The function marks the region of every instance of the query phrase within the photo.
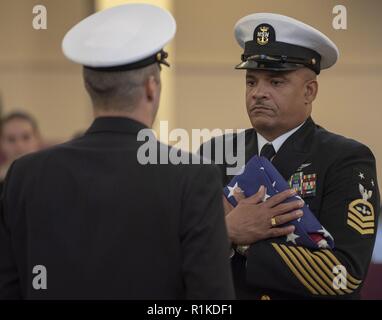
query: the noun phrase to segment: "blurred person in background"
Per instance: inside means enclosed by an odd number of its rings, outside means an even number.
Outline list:
[[[2,189],[3,181],[8,170],[13,161],[24,155],[41,150],[42,141],[37,122],[36,121],[33,116],[25,112],[13,112],[8,114],[1,120],[0,133],[0,144],[1,152],[5,160],[0,167],[0,192]]]

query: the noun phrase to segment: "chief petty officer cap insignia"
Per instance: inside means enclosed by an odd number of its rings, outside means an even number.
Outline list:
[[[325,35],[311,26],[289,17],[277,14],[267,13],[256,13],[244,17],[237,22],[234,29],[236,39],[239,44],[244,50],[242,57],[242,61],[235,69],[256,69],[278,71],[284,71],[295,70],[305,66],[319,74],[321,69],[325,69],[334,65],[338,58],[339,52],[335,44]]]
[[[67,32],[62,43],[62,47],[64,54],[68,59],[92,69],[103,71],[119,71],[130,70],[144,67],[154,63],[169,65],[166,60],[168,54],[162,49],[174,37],[176,30],[176,22],[172,15],[167,11],[155,6],[146,4],[126,4],[101,11],[90,16],[80,22]]]

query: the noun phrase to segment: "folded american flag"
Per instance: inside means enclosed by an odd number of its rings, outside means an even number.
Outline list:
[[[269,160],[264,157],[253,156],[246,165],[243,173],[234,177],[224,189],[224,193],[228,201],[235,207],[238,204],[233,195],[234,189],[238,187],[243,191],[245,196],[248,197],[256,193],[262,185],[266,188],[266,195],[264,201],[276,194],[290,188],[288,184],[285,180]],[[334,240],[330,233],[324,228],[310,210],[305,204],[302,209],[304,215],[300,218],[285,224],[285,226],[290,225],[295,225],[295,231],[286,236],[286,241],[312,249],[329,248],[334,249]],[[285,200],[284,202],[289,202],[301,199],[297,194]]]

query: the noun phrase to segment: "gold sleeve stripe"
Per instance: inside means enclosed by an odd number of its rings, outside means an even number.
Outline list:
[[[299,281],[313,294],[330,295],[342,295],[346,293],[350,294],[356,289],[357,289],[362,281],[356,279],[347,272],[347,289],[342,288],[334,289],[333,282],[336,276],[332,271],[334,266],[342,265],[330,250],[322,250],[314,252],[314,253],[307,249],[300,247],[289,246],[272,243],[272,245],[282,258]]]
[[[296,267],[308,282],[310,284],[322,295],[327,295],[327,292],[320,287],[315,280],[314,281],[310,275],[309,275],[301,264],[298,260],[289,249],[287,246],[283,245],[281,245],[281,247],[287,255],[292,261]]]
[[[314,253],[314,254],[321,257],[325,262],[331,270],[332,270],[334,266],[339,265],[334,263],[325,255],[325,254],[319,251],[318,251]],[[351,282],[347,276],[347,282],[348,280],[347,286],[352,289],[357,289],[359,285],[357,285]]]
[[[316,253],[321,253],[325,255],[331,259],[333,263],[333,267],[335,265],[342,265],[342,264],[329,250],[325,249],[326,250],[322,250],[319,252]],[[359,280],[355,278],[348,272],[347,275],[348,280],[354,284],[358,286],[358,285],[362,283],[362,280]]]
[[[348,225],[352,227],[361,234],[364,235],[370,234],[374,234],[374,229],[363,229],[353,222],[352,220],[348,219],[347,221]],[[350,215],[349,218],[351,218]],[[373,225],[374,227],[374,224]]]
[[[304,253],[314,261],[314,262],[319,265],[317,267],[324,271],[329,279],[329,280],[332,286],[335,276],[331,269],[324,263],[321,257],[315,255],[308,250],[302,247],[298,247],[299,250]],[[332,288],[341,295],[345,293],[352,293],[353,291],[354,290],[344,289],[334,289],[334,287]]]
[[[332,283],[328,278],[329,282],[329,286],[327,281],[325,282],[322,280],[326,278],[326,276],[319,268],[317,269],[313,267],[311,267],[315,264],[310,264],[308,259],[307,259],[294,247],[290,246],[289,248],[294,254],[298,260],[305,268],[309,273],[324,290],[331,295],[336,295],[336,292],[332,290],[331,285],[332,287]]]
[[[342,265],[342,263],[332,254],[334,253],[330,252],[331,251],[326,249],[321,251],[326,254],[326,255],[333,260],[336,265]],[[358,284],[362,283],[362,280],[359,280],[353,277],[348,273],[348,277],[353,283]]]
[[[364,216],[358,212],[355,208],[351,207],[349,209],[349,214],[353,214],[354,215],[362,221],[365,222],[370,221],[374,222],[374,216],[372,215],[368,216]]]
[[[356,216],[352,214],[349,214],[348,217],[356,223],[362,228],[365,228],[369,227],[373,228],[374,226],[374,221],[369,222],[365,222],[361,220]]]
[[[342,289],[335,289],[333,285],[333,283],[334,275],[326,272],[330,270],[324,265],[326,264],[321,264],[319,265],[318,261],[314,261],[316,260],[310,256],[310,252],[301,247],[296,247],[299,251],[308,261],[314,270],[318,273],[328,286],[333,290],[335,291],[331,294],[333,295],[338,294],[342,295],[346,293],[341,290]]]
[[[290,261],[286,255],[284,253],[279,247],[279,245],[275,243],[271,243],[274,248],[282,258],[289,268],[297,278],[312,294],[317,295],[318,295],[318,293],[309,283],[308,284],[304,278],[294,266]]]

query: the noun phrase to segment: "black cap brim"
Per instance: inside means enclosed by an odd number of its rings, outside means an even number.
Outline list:
[[[235,66],[235,69],[255,70],[259,70],[280,71],[292,71],[300,69],[304,67],[306,67],[305,66],[301,64],[285,63],[278,63],[260,62],[252,60],[246,60],[248,61],[244,61],[239,64]]]
[[[86,68],[91,69],[96,71],[111,72],[124,71],[128,71],[143,68],[149,65],[156,63],[165,65],[170,68],[170,64],[167,61],[168,54],[166,51],[162,50],[155,54],[137,62],[132,63],[124,65],[121,65],[109,67],[97,67],[83,66]]]

